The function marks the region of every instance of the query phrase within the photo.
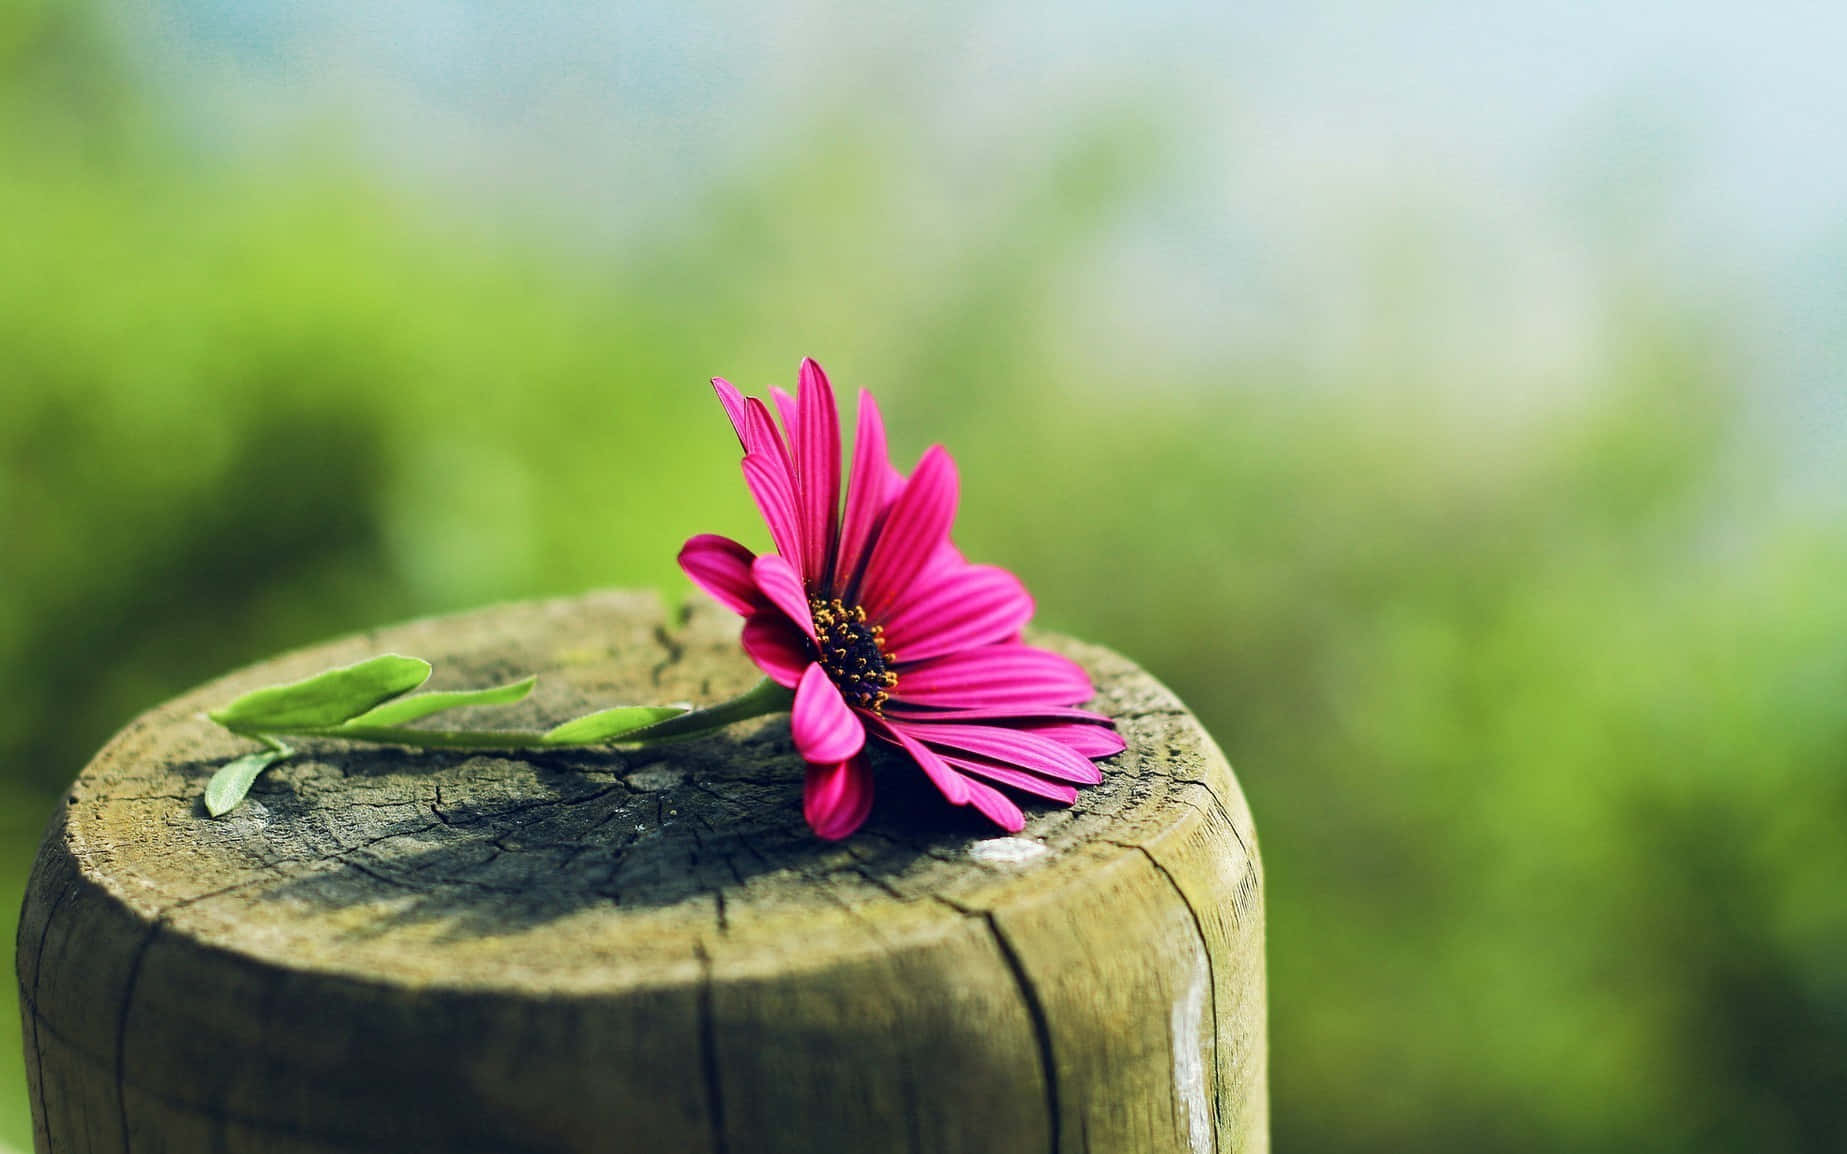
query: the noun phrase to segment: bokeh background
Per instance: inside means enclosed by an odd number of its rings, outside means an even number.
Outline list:
[[[605,585],[689,592],[671,557],[698,530],[762,541],[707,376],[790,384],[800,355],[817,355],[840,384],[878,389],[903,457],[943,440],[963,467],[965,551],[1024,574],[1048,624],[1117,646],[1176,686],[1226,747],[1256,810],[1268,869],[1275,1137],[1280,1151],[1836,1151],[1847,1148],[1847,81],[1847,19],[1829,5],[1427,3],[867,5],[586,4],[10,0],[0,16],[0,906],[11,920],[52,799],[115,727],[186,686],[279,649],[404,617]],[[30,1144],[10,982],[0,1006],[0,1144]]]

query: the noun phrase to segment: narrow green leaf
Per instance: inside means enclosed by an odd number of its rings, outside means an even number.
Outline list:
[[[211,817],[222,817],[241,804],[255,780],[265,769],[291,755],[293,751],[281,743],[266,739],[272,747],[239,757],[228,763],[215,773],[208,783],[204,793],[204,804]]]
[[[434,692],[396,698],[346,722],[344,727],[396,727],[436,713],[460,707],[511,704],[526,698],[536,685],[537,675],[532,675],[518,681],[495,687],[476,690]]]
[[[336,726],[420,685],[430,676],[431,665],[419,659],[389,653],[346,667],[330,670],[301,681],[252,691],[207,716],[227,728],[248,732],[328,728]]]
[[[605,709],[563,723],[542,735],[545,745],[586,745],[614,741],[626,734],[643,729],[687,712],[686,708],[677,706],[655,707],[634,706]]]

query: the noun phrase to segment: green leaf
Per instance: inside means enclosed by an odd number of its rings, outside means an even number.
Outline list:
[[[440,712],[460,707],[511,704],[526,698],[536,685],[537,675],[531,675],[521,680],[496,687],[476,690],[434,692],[399,698],[386,702],[347,722],[345,726],[394,727]]]
[[[257,777],[273,764],[290,756],[294,752],[284,744],[265,738],[271,747],[239,757],[228,763],[215,773],[208,783],[204,793],[204,804],[211,817],[221,817],[233,810],[242,802]]]
[[[677,706],[655,707],[634,706],[605,709],[563,723],[542,735],[545,745],[584,745],[608,742],[687,712],[686,708]]]
[[[207,716],[224,727],[244,732],[326,728],[336,726],[422,684],[432,672],[429,664],[419,659],[389,653],[347,667],[330,670],[301,681],[252,691]]]

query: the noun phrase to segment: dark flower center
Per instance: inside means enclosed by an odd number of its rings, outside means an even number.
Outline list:
[[[848,705],[879,713],[897,682],[897,675],[887,667],[894,657],[886,650],[881,625],[869,624],[863,606],[846,606],[838,599],[827,600],[811,599],[809,604],[816,631],[819,664],[838,688]]]

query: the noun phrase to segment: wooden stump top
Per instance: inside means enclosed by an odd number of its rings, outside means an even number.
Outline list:
[[[79,1111],[92,1149],[188,1149],[182,1133],[229,1148],[322,1150],[379,1149],[803,1149],[876,1140],[892,1118],[915,1149],[1265,1149],[1261,881],[1251,816],[1222,754],[1170,692],[1127,660],[1095,646],[1039,637],[1087,666],[1129,746],[1071,808],[1029,804],[1026,830],[1011,838],[941,801],[908,762],[874,757],[879,797],[867,826],[843,844],[817,841],[801,819],[802,766],[780,716],[658,750],[469,754],[305,741],[225,820],[207,819],[198,798],[212,771],[251,747],[200,715],[243,691],[392,650],[432,660],[434,689],[476,687],[539,672],[537,692],[488,723],[540,727],[609,704],[721,701],[760,677],[738,648],[736,619],[704,605],[671,616],[651,594],[606,593],[410,623],[291,654],[207,685],[143,716],[114,738],[75,782],[43,848],[20,927],[19,969],[42,1150]],[[1153,1048],[1167,1081],[1144,1086],[1140,1052]]]

